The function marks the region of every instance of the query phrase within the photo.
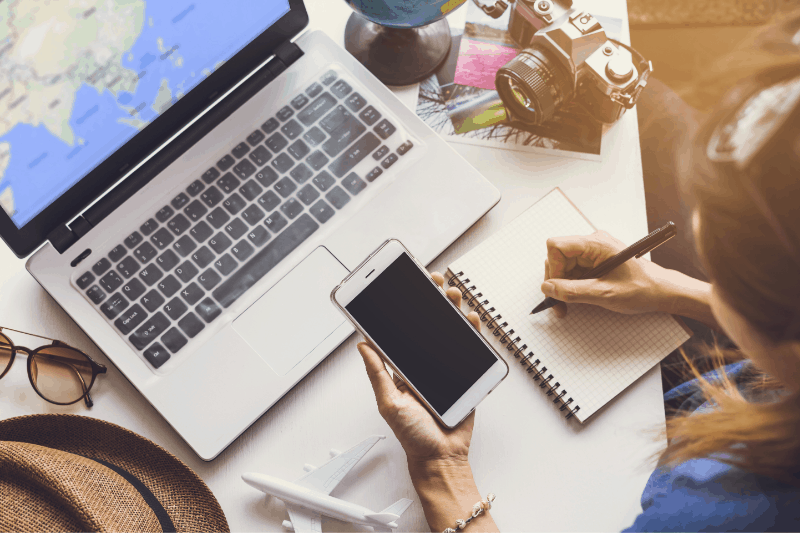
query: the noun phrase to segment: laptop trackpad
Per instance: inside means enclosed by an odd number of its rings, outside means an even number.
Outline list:
[[[348,275],[348,270],[325,248],[320,246],[307,257],[233,322],[234,329],[270,366],[279,375],[285,375],[346,320],[330,301],[330,292]]]

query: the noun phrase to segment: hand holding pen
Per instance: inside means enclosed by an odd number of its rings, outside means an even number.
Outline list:
[[[638,257],[652,250],[676,234],[675,225],[670,222],[627,249],[622,242],[601,231],[587,236],[563,237],[547,239],[548,257],[545,266],[545,281],[542,285],[542,291],[548,298],[542,303],[545,309],[552,306],[559,317],[565,316],[567,311],[566,303],[587,303],[597,305],[621,313],[632,314],[659,310],[664,290],[665,269]]]

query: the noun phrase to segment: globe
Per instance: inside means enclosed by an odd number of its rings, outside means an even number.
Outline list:
[[[468,0],[344,0],[354,11],[347,24],[345,32],[345,48],[382,81],[388,85],[406,85],[418,82],[433,74],[449,56],[452,40],[445,16],[464,4]]]

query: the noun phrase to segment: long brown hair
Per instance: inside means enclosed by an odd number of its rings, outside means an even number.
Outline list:
[[[765,31],[753,40],[759,51],[747,51],[746,57],[761,57],[760,70],[737,84],[693,140],[686,154],[687,163],[683,184],[695,207],[699,220],[697,239],[698,251],[712,281],[722,298],[760,332],[779,343],[792,343],[800,354],[800,105],[796,107],[776,135],[744,169],[710,161],[706,148],[718,124],[726,119],[756,92],[782,81],[800,78],[800,48],[795,41],[800,31],[799,13]],[[700,379],[700,386],[715,409],[691,415],[677,414],[668,420],[669,445],[661,457],[660,464],[671,464],[711,455],[755,473],[800,485],[800,392],[783,391],[778,380],[762,375],[754,381],[770,401],[758,400],[751,394],[744,394],[724,375],[715,383]],[[729,355],[712,349],[711,358],[721,363]],[[690,362],[691,374],[700,378],[700,370]],[[740,68],[733,56],[733,69]]]

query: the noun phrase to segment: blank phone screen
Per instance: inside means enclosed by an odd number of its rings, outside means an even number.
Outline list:
[[[407,254],[403,253],[346,306],[347,310],[396,366],[441,416],[498,360],[493,352],[484,344],[470,324],[463,319],[431,281]]]

